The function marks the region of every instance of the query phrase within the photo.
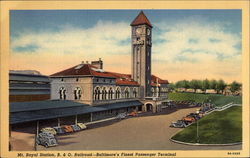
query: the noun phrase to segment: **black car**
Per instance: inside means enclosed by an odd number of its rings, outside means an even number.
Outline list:
[[[187,115],[187,118],[189,116],[194,118],[195,120],[199,120],[201,117],[200,118],[199,114],[193,113],[189,113],[191,114]]]

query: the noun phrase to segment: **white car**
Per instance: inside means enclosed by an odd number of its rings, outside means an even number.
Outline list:
[[[55,129],[50,127],[45,127],[47,128],[43,128],[39,131],[43,132],[52,133],[50,134],[56,135],[57,133]]]
[[[116,118],[118,119],[122,119],[126,118],[127,114],[125,113],[121,113],[117,115]]]
[[[184,128],[188,125],[182,120],[178,120],[177,122],[172,122],[170,126],[170,127],[179,128]]]
[[[77,123],[77,126],[82,130],[87,128],[87,126],[85,124],[81,123]]]

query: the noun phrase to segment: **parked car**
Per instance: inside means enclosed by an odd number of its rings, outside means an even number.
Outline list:
[[[177,122],[172,122],[170,126],[170,127],[181,128],[185,128],[187,126],[186,122],[182,120],[178,120]]]
[[[202,103],[196,103],[196,107],[197,106],[201,107],[202,105]]]
[[[78,125],[74,124],[75,125],[71,125],[72,129],[76,132],[76,131],[80,131],[81,129]]]
[[[47,148],[49,147],[58,145],[57,141],[55,137],[52,133],[44,132],[40,132],[42,133],[39,133],[36,139],[36,144],[38,145],[42,145],[46,147]]]
[[[198,120],[202,117],[198,116],[200,115],[195,113],[191,113],[188,115],[186,116],[194,117],[195,120]]]
[[[69,133],[74,132],[74,131],[70,125],[64,125],[62,126],[61,126],[65,133]]]
[[[138,116],[138,113],[135,111],[131,111],[133,112],[129,113],[129,116]]]
[[[60,127],[56,126],[58,127],[53,127],[53,128],[56,132],[58,134],[64,134],[66,132],[61,128],[63,127],[58,126]]]
[[[50,127],[45,127],[47,128],[43,128],[39,131],[43,132],[52,133],[50,134],[56,135],[57,134],[56,130]]]
[[[196,121],[193,117],[187,116],[188,117],[183,117],[182,120],[188,122],[188,123],[192,123]]]
[[[125,113],[121,113],[117,115],[116,118],[118,119],[122,119],[126,118],[127,114]]]
[[[77,126],[80,127],[81,130],[88,128],[87,127],[85,124],[81,123],[77,123]]]

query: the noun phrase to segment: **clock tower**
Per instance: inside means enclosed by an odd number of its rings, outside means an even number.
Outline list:
[[[132,30],[132,60],[132,79],[136,81],[140,84],[140,97],[142,98],[151,96],[151,62],[152,32],[152,26],[150,22],[142,11],[141,11],[131,24]]]

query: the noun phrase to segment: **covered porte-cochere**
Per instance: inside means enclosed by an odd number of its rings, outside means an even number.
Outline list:
[[[167,98],[161,98],[149,97],[144,100],[140,102],[143,102],[142,111],[145,112],[150,112],[154,113],[161,112],[163,108],[164,108],[168,101]]]

